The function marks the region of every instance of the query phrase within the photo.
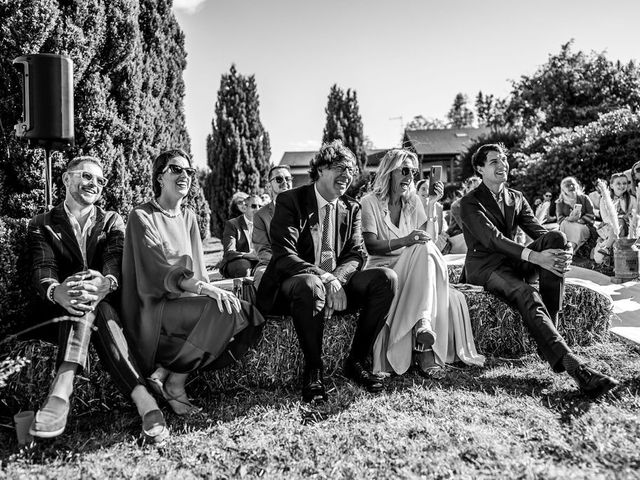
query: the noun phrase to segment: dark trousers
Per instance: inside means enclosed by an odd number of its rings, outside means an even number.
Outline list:
[[[81,318],[83,322],[66,321],[61,323],[59,329],[59,346],[57,358],[57,367],[65,361],[79,364],[82,368],[85,364],[90,341],[93,342],[101,362],[120,391],[128,397],[136,386],[145,383],[143,379],[133,357],[130,353],[128,345],[123,333],[118,314],[109,303],[102,301],[93,312],[87,313]],[[58,313],[64,315],[64,311]],[[92,324],[96,331],[91,328]]]
[[[486,290],[505,300],[508,304],[517,308],[529,333],[534,339],[537,345],[540,356],[547,361],[556,372],[564,371],[561,360],[570,350],[556,328],[557,315],[561,307],[564,294],[564,278],[556,275],[529,262],[518,261],[504,264],[492,272],[484,286]],[[527,247],[538,252],[548,249],[564,249],[566,244],[566,237],[562,232],[550,231]],[[528,283],[534,281],[539,276],[539,291]]]
[[[383,325],[397,287],[397,277],[393,270],[386,268],[374,268],[354,273],[344,287],[347,298],[347,311],[354,311],[362,307],[349,356],[349,361],[364,361],[370,353],[374,342]],[[307,368],[322,368],[322,345],[324,326],[325,288],[319,277],[312,274],[301,274],[290,277],[282,283],[275,304],[280,307],[276,313],[290,313],[293,319],[294,325],[304,357]]]
[[[257,265],[258,261],[241,258],[237,258],[232,260],[231,260],[226,264],[221,273],[223,274],[224,278],[240,278],[245,277],[251,275],[253,268]]]

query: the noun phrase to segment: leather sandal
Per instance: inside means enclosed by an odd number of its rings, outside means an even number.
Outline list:
[[[164,383],[159,379],[155,377],[148,377],[146,380],[148,385],[154,393],[166,401],[176,415],[187,416],[196,414],[201,412],[202,408],[198,407],[191,403],[185,392],[179,394],[174,396],[169,394],[164,387]],[[186,411],[181,411],[182,406],[186,407]]]

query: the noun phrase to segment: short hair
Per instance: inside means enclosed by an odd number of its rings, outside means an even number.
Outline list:
[[[380,161],[372,188],[374,195],[381,200],[386,201],[389,199],[391,186],[391,176],[393,171],[402,165],[405,160],[410,160],[414,168],[419,168],[418,161],[416,154],[406,149],[399,148],[395,148],[386,152],[386,153]]]
[[[419,191],[422,186],[423,185],[429,180],[427,179],[420,179],[416,184],[416,190]]]
[[[87,162],[92,163],[103,169],[102,161],[96,157],[92,156],[77,156],[72,159],[67,163],[66,170],[68,172],[73,170],[79,165]]]
[[[159,175],[162,174],[168,163],[171,159],[178,157],[182,157],[186,159],[190,167],[192,167],[192,163],[190,155],[180,148],[174,148],[161,152],[155,159],[152,168],[152,186],[154,197],[157,198],[161,195],[161,188],[158,179]],[[191,187],[193,189],[196,182],[194,178]]]
[[[290,165],[280,164],[279,165],[275,165],[271,167],[268,171],[268,174],[267,177],[270,181],[272,172],[278,169],[285,169],[290,172]]]
[[[319,170],[324,167],[330,167],[335,163],[342,161],[348,161],[352,162],[357,166],[356,158],[352,151],[343,144],[342,140],[338,139],[329,142],[323,143],[319,151],[310,162],[309,176],[313,182],[317,181],[319,177]]]
[[[479,176],[478,167],[484,166],[486,162],[486,158],[489,152],[496,152],[502,155],[506,156],[509,150],[501,143],[497,143],[495,144],[485,144],[479,147],[473,155],[471,161],[474,172]]]
[[[243,201],[247,199],[250,195],[245,192],[239,191],[233,194],[230,200],[228,211],[229,215],[229,218],[234,218],[242,214],[242,213],[239,209],[238,205],[239,201]]]

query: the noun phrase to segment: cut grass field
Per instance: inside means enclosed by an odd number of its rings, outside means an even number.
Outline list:
[[[638,348],[613,341],[577,350],[595,366],[620,378],[621,387],[597,402],[590,402],[576,392],[573,382],[565,375],[556,375],[534,355],[516,359],[490,359],[486,368],[450,368],[423,377],[415,373],[390,379],[384,393],[374,397],[337,375],[331,379],[330,401],[321,408],[313,409],[300,402],[296,386],[285,390],[253,390],[213,391],[197,379],[188,387],[207,414],[185,419],[167,414],[173,435],[164,446],[141,445],[138,439],[139,421],[133,408],[123,411],[102,411],[79,417],[72,417],[65,433],[57,439],[39,442],[30,448],[18,449],[13,431],[3,427],[0,436],[1,475],[10,478],[247,478],[638,478],[640,474],[640,357]]]

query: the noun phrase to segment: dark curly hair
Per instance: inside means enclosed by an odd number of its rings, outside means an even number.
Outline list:
[[[190,155],[180,148],[174,148],[162,152],[154,160],[152,168],[152,186],[154,198],[158,198],[161,193],[161,188],[158,179],[159,175],[162,174],[168,163],[172,158],[181,157],[185,158],[188,162],[190,167],[192,167],[192,161]],[[191,191],[195,188],[194,184],[197,184],[197,179],[193,177],[191,184]]]
[[[496,144],[485,144],[479,147],[473,155],[471,161],[473,169],[476,174],[480,175],[477,168],[485,165],[486,159],[489,152],[497,152],[498,154],[506,156],[508,154],[508,150],[501,142]]]
[[[319,177],[319,169],[326,167],[330,167],[335,163],[342,161],[348,161],[352,162],[357,166],[356,158],[352,151],[343,144],[342,140],[337,139],[323,144],[318,152],[310,162],[309,176],[313,182],[317,181]]]

